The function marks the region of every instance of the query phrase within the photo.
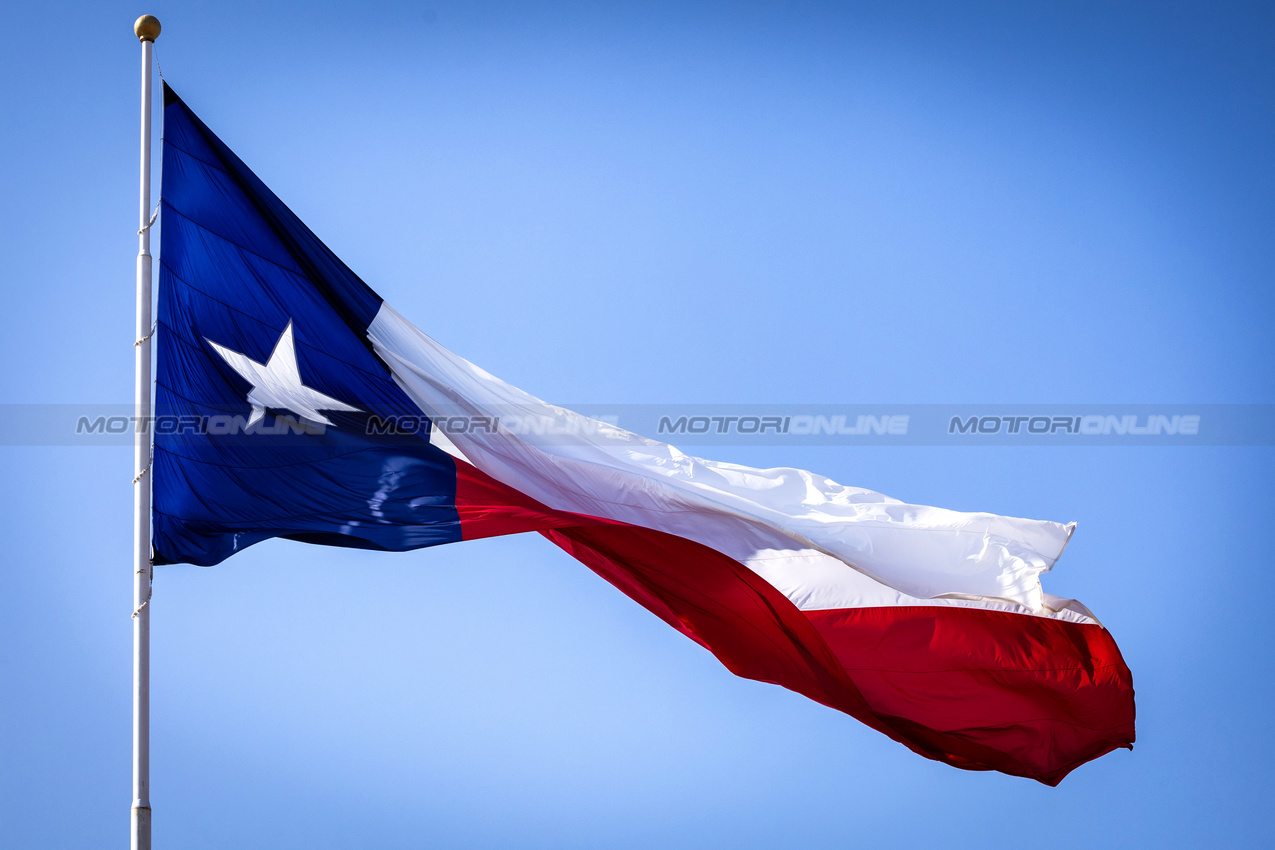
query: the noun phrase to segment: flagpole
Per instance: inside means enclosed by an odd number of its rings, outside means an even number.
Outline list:
[[[137,261],[136,304],[134,469],[138,472],[134,482],[134,594],[133,631],[133,731],[131,850],[151,850],[151,812],[149,796],[149,607],[152,574],[150,520],[151,506],[150,467],[151,413],[151,344],[152,258],[150,252],[150,203],[152,87],[151,75],[153,42],[160,32],[160,23],[154,16],[144,15],[135,21],[134,30],[142,49],[139,251]]]

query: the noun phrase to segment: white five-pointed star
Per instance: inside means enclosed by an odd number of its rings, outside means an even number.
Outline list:
[[[240,353],[235,352],[210,340],[205,339],[235,371],[252,384],[246,400],[252,404],[252,412],[247,424],[251,425],[262,419],[266,408],[287,409],[305,419],[330,426],[332,422],[319,413],[319,409],[358,412],[359,409],[303,385],[299,373],[293,339],[293,326],[290,320],[266,364],[261,364]]]

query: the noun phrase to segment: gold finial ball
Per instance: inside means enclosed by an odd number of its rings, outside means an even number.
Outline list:
[[[147,14],[142,16],[137,19],[134,25],[134,31],[139,40],[144,42],[149,41],[154,42],[161,32],[161,26],[159,21],[155,16]]]

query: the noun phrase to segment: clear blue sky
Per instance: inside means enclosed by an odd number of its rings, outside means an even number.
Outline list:
[[[758,403],[1275,403],[1271,232],[1275,232],[1275,16],[1265,3],[259,3],[205,2],[8,4],[5,10],[0,256],[5,303],[3,402],[124,403],[131,399],[138,61],[132,19],[153,12],[165,25],[156,50],[165,76],[200,116],[339,254],[395,307],[443,343],[518,386],[559,404]],[[912,502],[1081,523],[1046,589],[1085,601],[1115,634],[1135,675],[1139,744],[1079,769],[1058,788],[932,764],[838,713],[776,688],[740,679],[537,535],[393,555],[267,542],[215,568],[163,567],[154,591],[153,799],[157,848],[1072,846],[1260,846],[1269,840],[1273,631],[1266,595],[1272,448],[806,447],[696,447],[716,459],[805,468]],[[0,845],[49,848],[125,846],[129,799],[131,453],[128,449],[3,447],[8,538],[0,629]]]

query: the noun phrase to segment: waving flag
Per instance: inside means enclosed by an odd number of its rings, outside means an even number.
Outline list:
[[[155,561],[210,565],[267,538],[397,551],[502,534],[537,531],[744,677],[779,684],[853,716],[927,757],[968,769],[992,769],[1056,785],[1074,767],[1135,740],[1131,675],[1109,633],[1083,605],[1044,593],[1039,576],[1053,567],[1074,528],[1070,525],[910,505],[796,469],[757,469],[709,461],[535,399],[448,351],[405,320],[354,274],[165,85],[161,264],[154,462]]]

